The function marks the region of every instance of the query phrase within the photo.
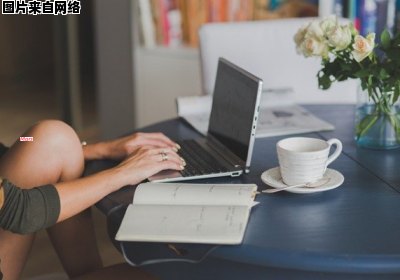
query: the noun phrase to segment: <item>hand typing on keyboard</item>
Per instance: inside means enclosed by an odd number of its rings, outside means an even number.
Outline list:
[[[179,172],[184,176],[191,176],[208,174],[225,172],[228,170],[218,162],[215,157],[214,157],[197,143],[196,141],[192,140],[186,140],[178,142],[181,148],[178,153],[184,158],[186,162],[186,166],[184,170]]]

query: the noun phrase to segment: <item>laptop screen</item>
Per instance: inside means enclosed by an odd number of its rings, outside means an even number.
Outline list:
[[[261,80],[240,68],[222,58],[219,59],[211,113],[208,132],[210,134],[227,147],[239,157],[246,162],[247,158],[251,139],[252,127],[255,114],[255,109],[257,101],[258,92]]]

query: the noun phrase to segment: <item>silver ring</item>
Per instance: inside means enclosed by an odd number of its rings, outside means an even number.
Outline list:
[[[168,156],[165,152],[161,152],[163,153],[160,153],[162,158],[162,161],[167,161],[168,160]]]

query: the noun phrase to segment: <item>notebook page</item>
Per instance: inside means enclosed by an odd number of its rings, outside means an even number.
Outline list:
[[[256,184],[193,184],[171,183],[145,183],[138,186],[135,192],[133,204],[146,204],[169,205],[243,205],[250,206],[254,199],[257,188]]]
[[[116,240],[124,241],[167,242],[202,243],[231,244],[237,244],[241,243],[246,227],[249,215],[249,208],[245,206],[223,206],[157,205],[130,205],[127,210],[119,230],[116,236]]]

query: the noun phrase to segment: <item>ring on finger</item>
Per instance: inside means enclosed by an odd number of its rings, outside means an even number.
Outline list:
[[[167,161],[168,159],[168,155],[166,153],[162,152],[161,154],[160,152],[162,159],[162,161]]]

